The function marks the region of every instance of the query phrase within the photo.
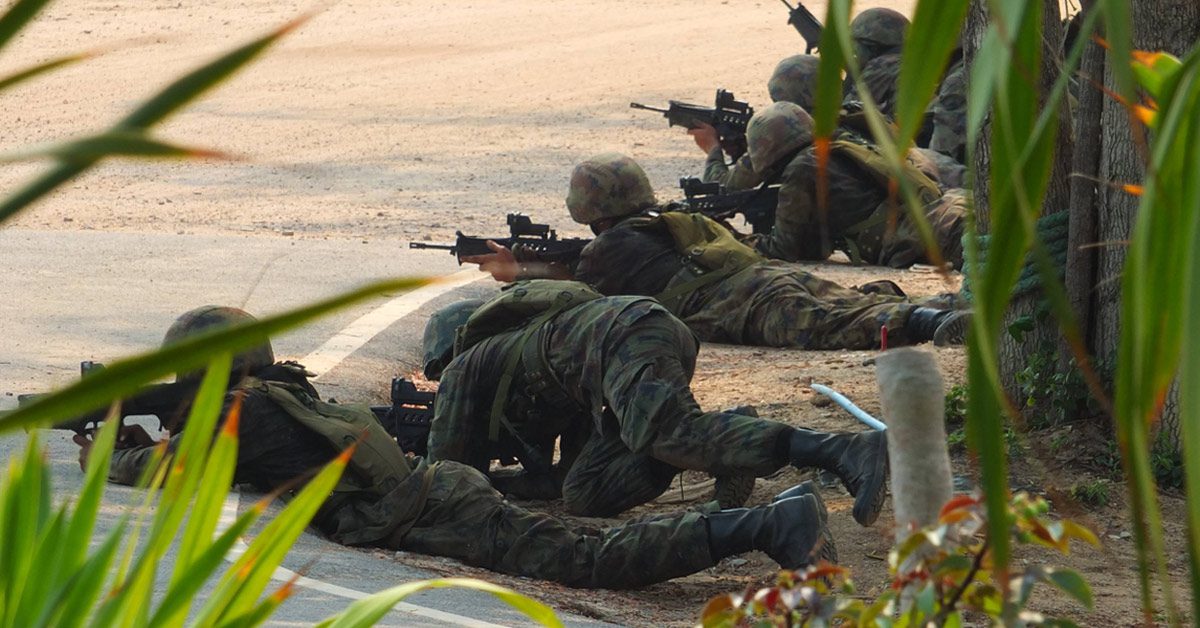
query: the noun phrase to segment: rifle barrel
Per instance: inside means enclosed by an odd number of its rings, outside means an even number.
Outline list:
[[[781,0],[782,3],[790,10],[794,10],[794,9],[787,0]]]
[[[409,242],[409,249],[427,249],[444,250],[453,251],[457,249],[456,245],[419,242]]]
[[[631,102],[629,107],[636,109],[647,110],[665,114],[669,112],[667,109],[658,108],[644,105],[636,102]]]

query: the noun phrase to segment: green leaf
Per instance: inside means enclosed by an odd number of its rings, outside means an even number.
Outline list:
[[[19,0],[12,4],[0,19],[0,50],[18,33],[48,4],[50,0]]]
[[[123,516],[108,534],[100,545],[72,574],[69,580],[50,598],[51,602],[46,607],[47,614],[38,624],[53,623],[61,628],[66,628],[83,625],[91,609],[102,592],[105,581],[127,526],[127,521]]]
[[[1046,580],[1061,590],[1070,595],[1085,606],[1089,610],[1093,608],[1094,602],[1090,587],[1084,578],[1073,570],[1062,568],[1046,569]]]
[[[354,602],[342,612],[317,624],[318,628],[352,628],[372,626],[382,618],[398,603],[410,595],[428,589],[451,587],[466,588],[489,593],[521,612],[531,620],[543,626],[554,628],[563,626],[550,608],[538,602],[506,588],[483,581],[463,578],[443,578],[402,584]]]
[[[162,120],[230,76],[280,38],[301,25],[308,17],[300,17],[267,34],[227,53],[173,82],[116,124],[115,129],[145,129]],[[4,222],[29,205],[85,171],[95,164],[95,160],[76,159],[68,162],[61,162],[0,202],[0,223]],[[40,8],[42,1],[22,0],[15,9],[27,4],[35,4]],[[3,41],[4,25],[0,21],[0,45]]]
[[[75,54],[61,57],[36,65],[6,76],[0,77],[0,91],[34,78],[48,72],[77,62],[89,58],[89,54]]]
[[[90,163],[106,157],[175,158],[229,158],[225,154],[212,150],[186,147],[149,138],[144,131],[132,131],[117,129],[100,134],[69,141],[40,144],[16,151],[0,154],[0,164],[46,158],[51,158],[66,162],[75,161]]]
[[[409,290],[430,283],[429,279],[398,279],[380,282],[274,316],[262,319],[254,324],[237,326],[195,335],[175,344],[147,354],[112,363],[104,370],[82,379],[57,394],[41,398],[31,404],[0,417],[0,432],[46,424],[63,417],[77,416],[134,393],[147,382],[176,373],[194,370],[205,365],[211,357],[220,353],[243,350],[269,340],[271,336],[338,309],[383,293]]]
[[[242,515],[214,541],[204,547],[202,552],[194,557],[183,570],[177,569],[169,589],[148,624],[152,626],[175,625],[182,623],[183,615],[197,593],[222,564],[226,555],[238,540],[261,515],[265,509],[264,501]]]
[[[323,468],[284,509],[277,517],[268,524],[222,578],[200,613],[201,623],[209,623],[227,621],[250,610],[266,586],[276,568],[282,561],[287,552],[336,485],[348,461],[351,450],[347,450]]]
[[[928,105],[940,83],[951,53],[958,45],[959,34],[970,4],[968,0],[921,0],[916,7],[903,49],[896,107],[896,121],[899,127],[898,146],[908,147],[922,125]]]

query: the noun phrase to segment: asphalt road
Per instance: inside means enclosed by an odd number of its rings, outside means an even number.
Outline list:
[[[461,270],[448,254],[408,250],[402,241],[297,239],[276,235],[212,236],[0,229],[0,335],[5,349],[0,353],[0,409],[14,407],[18,393],[45,390],[74,380],[81,360],[102,361],[154,348],[178,313],[208,303],[238,305],[257,315],[272,313],[345,291],[374,279],[407,275],[445,275]],[[490,281],[479,281],[397,308],[390,294],[334,314],[274,340],[277,358],[322,360],[330,338],[367,333],[352,352],[327,364],[316,383],[324,394],[345,401],[383,401],[392,375],[411,372],[417,367],[419,338],[430,310],[467,294],[485,294],[495,289]],[[355,596],[382,590],[403,581],[432,577],[389,556],[342,547],[306,532],[285,561],[286,569],[305,570],[308,580],[274,617],[273,625],[308,625],[339,611]],[[394,610],[383,625],[407,626],[484,625],[525,625],[524,618],[484,593],[445,589],[420,594]],[[64,432],[42,431],[53,473],[56,496],[66,499],[79,490],[82,478],[76,462],[77,449]],[[133,488],[110,486],[104,512],[119,512],[137,497]],[[0,454],[6,458],[23,447],[24,435],[0,436]],[[373,321],[378,333],[361,319],[371,313],[408,312],[395,320]],[[234,494],[227,501],[227,510],[243,508],[257,497]],[[590,626],[597,623],[563,614],[568,625]],[[115,521],[109,516],[97,532],[102,535]]]

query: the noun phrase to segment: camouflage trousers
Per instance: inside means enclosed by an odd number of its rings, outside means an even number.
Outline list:
[[[939,198],[925,207],[924,214],[933,234],[934,240],[943,259],[957,269],[962,267],[963,257],[962,235],[965,229],[966,214],[968,210],[966,191],[962,189],[949,189]],[[879,253],[873,263],[896,268],[904,268],[916,263],[929,263],[933,261],[917,227],[906,215],[897,225],[893,231],[882,236]]]
[[[678,316],[703,340],[722,343],[815,349],[876,349],[880,343],[880,326],[887,325],[891,344],[905,344],[904,326],[909,314],[916,306],[901,297],[860,293],[823,279],[784,262],[772,261],[751,266],[724,280],[707,287],[685,299]]]
[[[607,408],[585,441],[575,451],[563,450],[563,455],[570,465],[561,488],[566,506],[571,513],[609,517],[660,495],[681,469],[703,471],[715,475],[743,474],[761,477],[776,471],[788,463],[786,444],[792,428],[781,423],[730,412],[703,412],[689,389],[697,348],[689,330],[679,321],[663,312],[661,316],[650,316],[623,331],[623,337],[607,340],[622,349],[610,355],[605,368],[603,387]]]
[[[605,529],[576,527],[545,514],[531,512],[507,503],[480,472],[466,465],[445,461],[433,465],[433,476],[425,504],[416,522],[399,540],[388,540],[389,548],[450,557],[471,565],[511,574],[554,581],[573,587],[604,588],[634,588],[693,573],[715,564],[709,549],[707,527],[700,512],[654,518]]]

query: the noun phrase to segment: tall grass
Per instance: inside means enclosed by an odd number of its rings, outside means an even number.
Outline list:
[[[1003,575],[1011,564],[1008,472],[1002,436],[1006,423],[1017,418],[1000,376],[999,345],[1012,290],[1027,255],[1037,263],[1047,300],[1081,365],[1089,364],[1079,327],[1067,303],[1065,289],[1036,231],[1053,162],[1071,157],[1054,153],[1057,129],[1058,108],[1064,106],[1067,79],[1076,69],[1086,41],[1102,23],[1118,97],[1129,106],[1131,123],[1152,129],[1146,180],[1122,278],[1122,322],[1112,410],[1130,494],[1145,621],[1154,618],[1156,603],[1150,583],[1156,576],[1168,622],[1181,624],[1174,588],[1168,574],[1161,519],[1150,461],[1150,429],[1159,416],[1168,389],[1175,377],[1181,380],[1182,440],[1186,467],[1193,618],[1200,617],[1200,452],[1193,451],[1200,443],[1200,355],[1183,349],[1200,341],[1200,152],[1200,122],[1194,117],[1200,94],[1200,53],[1194,50],[1181,61],[1131,51],[1130,5],[1122,0],[1098,0],[1050,95],[1038,91],[1043,46],[1042,3],[1031,0],[989,0],[989,24],[970,72],[968,147],[975,147],[985,118],[990,122],[990,170],[974,174],[988,180],[991,248],[982,266],[972,224],[965,248],[974,295],[974,317],[968,345],[968,435],[981,471],[995,569]],[[882,118],[871,116],[882,146],[897,174],[904,149],[910,144],[970,6],[969,0],[920,0],[903,54],[895,132],[887,140]],[[863,95],[867,92],[851,54],[848,27],[850,0],[830,0],[821,47],[823,59],[815,117],[820,147],[834,129],[840,84],[837,70],[844,62]],[[1140,108],[1135,86],[1151,97],[1154,103]],[[918,204],[910,202],[911,220],[924,225]],[[1015,607],[1003,612],[1004,621],[1015,622]],[[1094,393],[1104,395],[1090,375]]]
[[[161,490],[149,490],[141,504],[92,544],[118,428],[116,404],[95,438],[81,491],[74,504],[54,504],[49,470],[36,433],[29,437],[24,454],[11,457],[0,479],[0,624],[10,626],[251,626],[263,623],[295,589],[292,581],[267,594],[269,579],[339,479],[351,454],[348,449],[322,469],[217,579],[215,591],[199,604],[196,592],[218,574],[233,544],[260,518],[273,495],[258,502],[225,530],[217,530],[217,516],[235,471],[239,414],[237,402],[214,438],[226,394],[232,354],[266,341],[270,336],[380,293],[408,290],[427,282],[411,278],[374,284],[251,324],[200,335],[163,349],[113,363],[107,369],[0,418],[0,433],[45,425],[109,405],[159,377],[206,367],[207,374],[198,392],[178,449],[167,459],[165,446],[159,449],[157,472],[142,483]],[[154,126],[226,79],[308,18],[302,17],[232,50],[171,83],[100,134],[8,151],[0,160],[47,159],[51,165],[41,174],[0,201],[0,225],[65,183],[111,157],[190,158],[220,156],[219,152],[164,143],[152,137]],[[479,580],[447,579],[406,583],[358,601],[321,624],[337,626],[371,626],[406,596],[421,590],[449,586],[472,588],[493,594],[543,625],[560,626],[551,609],[506,589]],[[16,0],[0,17],[0,51],[45,8],[49,0]],[[85,59],[88,54],[73,54],[0,75],[0,91]],[[172,546],[178,547],[170,573],[162,573],[163,559]],[[154,593],[160,575],[169,578],[165,593]]]

